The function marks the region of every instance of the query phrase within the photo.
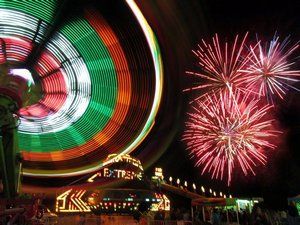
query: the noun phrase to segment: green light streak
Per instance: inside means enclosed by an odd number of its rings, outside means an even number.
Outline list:
[[[84,144],[103,129],[111,117],[116,103],[117,93],[117,84],[116,75],[113,62],[106,47],[97,34],[90,26],[87,21],[78,19],[71,22],[59,31],[70,41],[80,54],[84,60],[90,74],[92,93],[91,99],[87,109],[81,118],[69,127],[61,131],[53,133],[38,134],[26,133],[19,133],[20,143],[22,150],[37,152],[53,152],[76,147]]]
[[[58,0],[54,0],[34,1],[14,0],[0,0],[0,8],[3,8],[17,10],[31,15],[35,17],[43,20],[49,23],[52,23],[53,18],[56,12],[58,2],[60,2]]]

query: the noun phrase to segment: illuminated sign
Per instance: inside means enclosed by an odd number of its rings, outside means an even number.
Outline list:
[[[113,158],[112,163],[124,162],[132,165],[138,168],[143,171],[143,168],[141,164],[140,160],[133,158],[129,155],[128,154],[124,155],[111,154],[109,155],[108,156],[106,161],[111,160],[109,159]]]
[[[155,193],[155,197],[160,200],[156,203],[153,203],[151,206],[151,211],[162,211],[160,210],[166,211],[170,211],[170,201],[167,197],[166,195],[162,194]]]
[[[72,189],[70,189],[60,194],[56,199],[56,212],[90,212],[90,209],[86,202],[82,199],[83,196],[86,192],[86,190],[76,190],[72,191]]]
[[[122,155],[116,156],[116,154],[112,154],[107,157],[107,160],[111,160],[111,158],[113,158],[112,162],[109,166],[104,168],[99,172],[90,177],[87,181],[90,182],[94,182],[96,177],[97,178],[108,178],[121,179],[132,180],[136,179],[138,180],[142,180],[143,174],[143,169],[141,163],[138,159],[135,159],[128,155]],[[138,172],[132,170],[126,169],[118,169],[110,168],[113,163],[120,163],[118,162],[123,162],[127,164],[133,165],[135,167],[139,169]]]
[[[155,168],[155,177],[162,179],[163,179],[163,172],[162,168]]]
[[[164,194],[154,193],[154,196],[151,198],[147,197],[143,199],[138,199],[134,196],[129,198],[111,200],[110,198],[106,197],[99,201],[96,196],[94,198],[94,194],[91,195],[88,191],[84,190],[69,189],[61,194],[56,198],[56,212],[63,213],[89,212],[90,212],[94,209],[100,209],[104,211],[114,212],[127,210],[128,211],[136,210],[139,205],[141,201],[150,202],[151,204],[150,210],[153,211],[163,210],[168,211],[170,210],[170,202],[168,198]]]
[[[97,177],[110,178],[123,179],[132,180],[136,179],[141,180],[143,175],[142,174],[141,172],[136,173],[136,172],[128,170],[116,169],[114,169],[104,168],[102,172],[98,172],[88,179],[88,182],[94,182],[94,179]]]

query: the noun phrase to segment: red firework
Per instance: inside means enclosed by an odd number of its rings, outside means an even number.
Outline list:
[[[212,39],[212,43],[206,42],[202,39],[202,43],[198,45],[198,49],[192,52],[196,55],[199,64],[203,72],[195,72],[187,71],[186,73],[199,77],[201,84],[195,86],[190,88],[185,89],[184,91],[195,90],[202,90],[206,93],[198,98],[202,98],[205,94],[230,92],[231,93],[237,90],[244,90],[244,83],[245,81],[242,76],[245,67],[251,59],[250,57],[251,55],[249,51],[245,48],[245,42],[247,38],[248,33],[247,33],[242,39],[242,41],[239,41],[239,36],[237,35],[232,46],[230,46],[226,41],[224,47],[220,45],[217,33]]]
[[[269,141],[271,137],[277,136],[279,132],[274,129],[272,125],[273,120],[266,118],[272,106],[266,105],[261,107],[258,100],[250,100],[237,93],[233,99],[231,95],[220,93],[207,95],[202,100],[198,100],[189,115],[189,119],[186,123],[186,129],[183,135],[183,140],[187,143],[187,148],[190,152],[191,156],[196,158],[196,166],[202,166],[202,174],[206,172],[212,173],[212,179],[223,179],[227,169],[228,186],[230,184],[233,168],[240,167],[245,175],[249,173],[255,174],[253,167],[257,166],[257,164],[266,164],[266,158],[264,149],[269,148],[274,149],[276,146]]]
[[[269,102],[273,102],[273,95],[277,96],[283,100],[286,91],[292,88],[298,90],[292,84],[299,80],[300,70],[293,70],[292,68],[296,62],[292,61],[289,61],[289,58],[295,51],[299,46],[298,44],[288,47],[289,43],[288,37],[281,44],[279,41],[279,37],[274,37],[270,43],[267,43],[263,46],[260,41],[255,47],[250,47],[251,56],[246,69],[240,69],[239,71],[244,73],[243,75],[246,85],[246,89],[251,92],[256,94],[260,97],[266,97]]]

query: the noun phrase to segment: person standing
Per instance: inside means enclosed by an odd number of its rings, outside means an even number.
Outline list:
[[[298,225],[297,221],[299,214],[295,204],[296,203],[292,201],[292,203],[291,201],[288,207],[287,220],[289,225]]]
[[[81,215],[80,213],[79,225],[85,225],[85,215],[83,212]]]

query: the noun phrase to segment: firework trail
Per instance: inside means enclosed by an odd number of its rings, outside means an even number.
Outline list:
[[[201,90],[206,93],[196,99],[196,100],[208,94],[215,93],[223,93],[227,92],[232,93],[237,90],[244,90],[244,84],[245,80],[242,76],[246,66],[251,59],[252,54],[247,49],[245,46],[246,38],[247,40],[248,33],[242,38],[242,41],[239,41],[239,36],[237,35],[232,46],[230,46],[226,41],[224,46],[220,45],[217,33],[212,39],[212,43],[206,42],[202,39],[202,43],[198,45],[198,49],[192,51],[195,55],[202,70],[202,72],[194,72],[188,71],[185,73],[200,77],[199,81],[201,84],[186,89],[183,91],[197,90]]]
[[[295,65],[295,61],[289,61],[289,57],[299,48],[299,44],[288,47],[290,42],[288,38],[284,39],[282,43],[279,42],[279,37],[275,36],[272,41],[268,42],[263,45],[259,41],[255,47],[250,47],[251,56],[248,61],[246,69],[239,69],[239,72],[243,72],[244,81],[246,84],[246,89],[250,92],[257,94],[259,97],[263,97],[267,98],[267,101],[274,103],[273,96],[277,96],[282,99],[283,99],[287,91],[291,88],[300,91],[292,85],[299,80],[300,70],[294,70],[291,68]]]
[[[187,148],[191,155],[191,157],[196,159],[196,166],[202,166],[202,174],[206,172],[212,173],[212,179],[224,179],[224,173],[227,173],[228,185],[230,184],[233,170],[237,167],[240,167],[245,175],[249,173],[255,174],[253,167],[257,166],[257,164],[265,164],[267,160],[263,149],[268,148],[274,149],[276,146],[270,142],[270,138],[277,136],[279,132],[274,129],[272,125],[273,120],[267,118],[272,106],[270,105],[260,106],[258,99],[251,100],[240,93],[235,93],[235,99],[228,94],[220,93],[210,95],[206,95],[204,99],[198,100],[190,113],[183,136],[183,141],[186,142]]]

